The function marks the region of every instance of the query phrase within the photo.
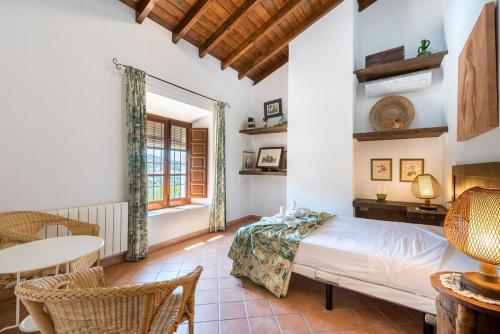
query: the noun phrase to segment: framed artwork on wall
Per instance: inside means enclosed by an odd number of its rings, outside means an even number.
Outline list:
[[[274,169],[279,169],[280,167],[284,149],[284,147],[267,147],[263,148],[260,148],[257,160],[257,168]]]
[[[282,102],[282,98],[270,101],[264,103],[264,119],[267,120],[271,118],[280,117],[283,115]]]
[[[470,34],[459,57],[458,101],[457,120],[457,141],[465,141],[499,126],[498,93],[497,70],[496,34],[495,11],[495,2],[486,4]]]
[[[392,181],[392,159],[371,159],[371,180],[374,181]]]
[[[250,171],[255,169],[256,160],[256,156],[255,152],[244,151],[242,155],[242,171]]]
[[[415,177],[419,175],[424,174],[424,159],[400,159],[400,182],[412,182],[415,178]]]

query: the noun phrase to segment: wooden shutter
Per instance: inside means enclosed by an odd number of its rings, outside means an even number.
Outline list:
[[[206,198],[208,194],[207,193],[208,165],[208,128],[190,128],[190,166],[189,189],[190,198]]]

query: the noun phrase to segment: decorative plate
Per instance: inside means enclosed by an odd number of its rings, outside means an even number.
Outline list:
[[[408,128],[414,119],[415,113],[415,108],[412,102],[408,99],[402,96],[388,96],[378,101],[373,107],[370,113],[370,123],[375,131],[382,131],[399,130],[403,128]],[[398,123],[397,127],[393,126]]]

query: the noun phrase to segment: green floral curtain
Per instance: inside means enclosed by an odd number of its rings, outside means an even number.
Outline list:
[[[145,100],[146,92],[145,87],[146,83],[145,81],[146,73],[138,69],[131,67],[126,67],[126,74],[127,79],[126,88],[126,109],[127,131],[128,179],[128,201],[129,205],[128,216],[128,247],[126,257],[126,261],[137,261],[148,256],[147,223],[147,178],[146,155],[146,107]]]
[[[215,151],[214,162],[215,166],[214,169],[215,173],[214,177],[214,181],[212,205],[210,214],[209,231],[211,232],[224,231],[226,226],[226,188],[225,177],[226,171],[225,148],[225,110],[227,103],[219,101],[215,103],[215,130],[214,153]]]

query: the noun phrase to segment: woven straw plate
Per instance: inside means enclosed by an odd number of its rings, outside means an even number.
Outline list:
[[[370,113],[370,123],[375,131],[384,131],[395,130],[391,128],[391,122],[399,120],[404,124],[404,128],[408,128],[411,123],[414,119],[415,113],[415,108],[412,102],[408,99],[402,96],[388,96],[378,101],[373,107]]]

